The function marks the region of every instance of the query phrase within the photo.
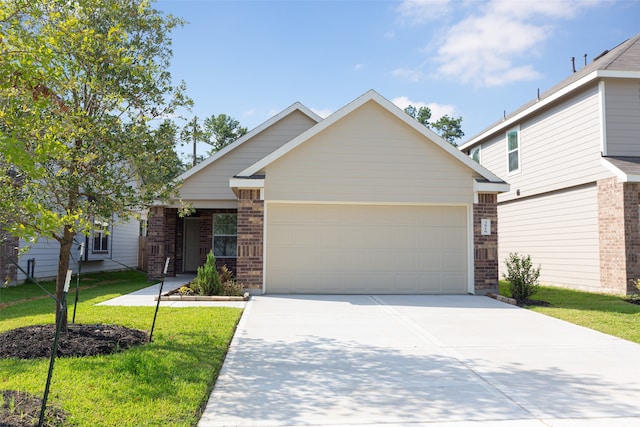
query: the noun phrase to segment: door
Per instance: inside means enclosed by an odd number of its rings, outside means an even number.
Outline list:
[[[195,272],[199,266],[200,258],[199,238],[200,236],[200,218],[184,218],[184,247],[183,270],[185,272]]]

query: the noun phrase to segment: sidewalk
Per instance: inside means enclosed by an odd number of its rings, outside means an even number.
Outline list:
[[[154,306],[158,303],[155,299],[158,295],[161,283],[158,283],[151,286],[144,288],[132,293],[125,295],[97,304],[97,305],[114,306]],[[200,301],[161,301],[159,306],[166,307],[222,307],[229,307],[244,308],[247,302],[243,301],[224,301],[220,302]],[[162,293],[167,292],[178,288],[190,282],[196,275],[182,274],[175,277],[167,277],[164,282]]]

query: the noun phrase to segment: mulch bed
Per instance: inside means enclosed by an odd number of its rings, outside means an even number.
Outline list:
[[[146,332],[115,325],[87,325],[69,324],[68,332],[60,334],[57,356],[62,357],[77,357],[109,354],[148,342],[148,336]],[[9,358],[32,359],[50,356],[55,333],[55,324],[20,327],[0,334],[0,358]]]
[[[60,334],[57,352],[57,357],[81,357],[115,353],[148,342],[148,336],[146,332],[117,325],[86,325],[70,324],[67,331]],[[30,359],[50,357],[55,333],[55,324],[22,327],[0,334],[0,358],[11,358]],[[0,390],[0,427],[32,427],[38,424],[42,402],[41,398],[17,390]],[[64,426],[65,416],[63,412],[48,404],[44,425],[48,427]]]
[[[41,398],[32,395],[28,393],[12,390],[0,390],[0,427],[32,427],[38,425],[42,402]],[[64,412],[48,404],[45,413],[45,417],[44,426],[49,427],[64,426],[65,416]]]
[[[517,304],[519,307],[528,306],[548,306],[552,305],[548,302],[542,300],[522,299],[521,300],[517,300]]]

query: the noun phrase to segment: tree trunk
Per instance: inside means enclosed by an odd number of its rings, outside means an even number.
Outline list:
[[[65,226],[62,238],[59,242],[60,246],[58,269],[56,283],[56,297],[58,301],[56,305],[56,321],[61,321],[62,323],[61,330],[66,332],[68,320],[66,304],[62,313],[60,304],[63,300],[66,277],[69,266],[70,255],[74,236],[70,226]]]

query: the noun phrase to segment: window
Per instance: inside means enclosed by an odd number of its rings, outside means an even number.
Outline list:
[[[95,227],[96,227],[93,232],[93,244],[92,253],[105,253],[109,252],[109,226],[107,222],[94,221]]]
[[[479,146],[472,148],[469,152],[469,157],[473,160],[480,164],[481,154],[481,146]]]
[[[214,255],[219,258],[232,257],[237,257],[237,214],[216,214],[214,217],[214,232],[213,241]]]
[[[508,172],[511,173],[515,173],[520,171],[520,158],[519,135],[519,128],[515,128],[507,132],[506,136],[507,140]]]

